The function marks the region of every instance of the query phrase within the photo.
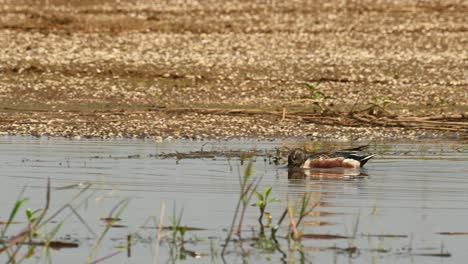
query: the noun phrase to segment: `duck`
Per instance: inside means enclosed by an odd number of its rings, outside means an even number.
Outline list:
[[[311,169],[315,168],[322,169],[334,168],[357,169],[362,167],[371,159],[376,155],[372,154],[364,153],[362,151],[368,147],[368,145],[328,152],[322,151],[309,154],[304,150],[300,148],[297,148],[291,151],[288,155],[288,169]]]

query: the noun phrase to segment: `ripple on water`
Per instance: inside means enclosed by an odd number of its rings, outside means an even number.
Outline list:
[[[54,187],[89,181],[94,183],[93,188],[96,192],[95,204],[84,211],[82,217],[95,219],[107,212],[119,200],[129,197],[133,199],[124,218],[128,226],[138,228],[148,216],[158,214],[163,203],[171,213],[173,204],[184,208],[183,222],[191,226],[206,228],[222,236],[232,220],[233,212],[239,193],[239,177],[243,175],[244,168],[238,158],[221,157],[198,159],[182,159],[177,163],[175,158],[160,159],[152,156],[157,153],[165,153],[199,151],[202,147],[206,150],[251,149],[273,152],[274,148],[286,143],[279,141],[268,142],[243,140],[202,142],[180,141],[157,143],[147,140],[90,140],[40,139],[21,137],[3,137],[0,141],[0,176],[3,183],[0,187],[0,206],[2,211],[8,211],[23,186],[37,186],[25,193],[32,196],[32,207],[43,205],[45,178],[50,177]],[[465,221],[468,217],[468,153],[459,152],[451,142],[425,143],[414,144],[395,143],[370,146],[379,155],[366,165],[367,177],[344,180],[322,179],[304,179],[288,180],[288,174],[284,167],[271,164],[259,157],[254,164],[254,177],[262,177],[259,190],[270,184],[273,188],[271,196],[280,199],[280,203],[271,204],[269,211],[275,220],[280,216],[288,202],[296,205],[304,193],[311,193],[310,205],[316,208],[307,218],[304,232],[348,236],[353,228],[353,224],[359,219],[358,233],[375,235],[355,239],[356,245],[367,248],[377,247],[380,242],[390,248],[401,248],[410,242],[409,236],[416,247],[438,247],[441,243],[453,254],[452,259],[461,260],[468,256],[465,246],[468,237],[440,236],[437,232],[468,232]],[[346,241],[307,239],[306,247],[314,250],[336,245],[346,247]],[[69,197],[72,190],[53,191],[54,201],[61,201]],[[256,226],[256,208],[249,209],[245,225]],[[316,258],[326,262],[331,259],[331,253],[323,250]],[[377,237],[385,233],[388,237]],[[392,234],[402,235],[393,238]],[[395,260],[388,257],[388,262]]]

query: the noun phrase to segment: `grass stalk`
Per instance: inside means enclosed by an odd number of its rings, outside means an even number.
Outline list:
[[[85,263],[87,263],[92,264],[97,263],[105,259],[107,259],[108,256],[107,256],[103,258],[92,261],[91,260],[96,253],[103,239],[110,229],[115,221],[116,220],[112,220],[108,221],[105,228],[101,233],[98,238],[89,255]],[[129,202],[129,198],[121,201],[114,206],[109,214],[108,219],[115,219],[119,218],[121,214],[122,214]],[[109,255],[115,256],[116,254],[113,253]]]
[[[4,251],[10,249],[14,245],[19,244],[16,249],[9,257],[9,262],[21,262],[26,256],[21,257],[19,261],[15,259],[17,254],[22,246],[21,242],[25,239],[27,235],[35,232],[39,227],[41,222],[48,210],[50,205],[50,198],[51,194],[50,187],[50,178],[48,178],[47,183],[47,188],[45,206],[40,215],[40,216],[33,221],[28,223],[28,226],[22,231],[11,239],[7,245],[0,248],[0,255]],[[17,202],[14,208],[19,209]]]
[[[233,218],[221,252],[221,255],[224,259],[224,255],[227,247],[231,239],[234,232],[234,227],[242,205],[241,215],[237,229],[237,234],[240,234],[246,210],[249,202],[255,191],[258,184],[258,180],[255,184],[249,180],[253,172],[253,163],[254,162],[250,161],[245,169],[243,177],[241,177],[239,173],[240,192]]]
[[[156,264],[157,264],[157,259],[159,255],[160,243],[162,241],[163,235],[163,226],[165,211],[165,203],[163,203],[161,207],[160,216],[158,225],[157,229],[156,246],[156,250],[155,256],[153,259],[153,263]]]

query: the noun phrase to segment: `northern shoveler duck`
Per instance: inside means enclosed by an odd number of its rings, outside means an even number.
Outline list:
[[[299,168],[307,169],[310,168],[343,168],[356,169],[364,166],[370,159],[374,157],[374,154],[367,154],[360,152],[364,149],[368,147],[368,145],[364,145],[366,146],[362,146],[331,152],[317,152],[310,155],[302,149],[297,148],[291,151],[288,156],[288,168],[292,169]]]

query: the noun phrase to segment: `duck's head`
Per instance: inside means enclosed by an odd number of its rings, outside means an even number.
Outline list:
[[[307,159],[307,154],[304,150],[297,148],[290,152],[288,156],[288,168],[300,168],[304,163]]]

